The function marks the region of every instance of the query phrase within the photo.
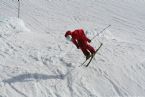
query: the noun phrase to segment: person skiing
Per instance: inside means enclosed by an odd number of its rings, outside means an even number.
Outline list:
[[[77,48],[82,50],[83,53],[86,57],[86,61],[88,59],[95,54],[95,50],[89,43],[92,41],[88,38],[87,38],[85,34],[83,29],[77,29],[73,31],[68,31],[65,33],[65,37],[69,40],[73,42]]]

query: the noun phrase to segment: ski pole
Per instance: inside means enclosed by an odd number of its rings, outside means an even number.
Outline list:
[[[101,31],[99,32],[101,33],[97,33],[91,40],[91,41],[97,36],[102,33],[104,32],[102,31],[104,31],[112,25],[109,25],[106,27]]]
[[[18,19],[20,16],[20,0],[18,0]]]

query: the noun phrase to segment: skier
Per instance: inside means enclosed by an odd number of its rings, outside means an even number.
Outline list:
[[[85,34],[83,29],[77,29],[73,31],[67,31],[65,34],[65,36],[66,38],[74,43],[78,49],[81,49],[83,53],[86,57],[86,61],[88,59],[95,54],[95,50],[89,43],[88,45],[88,41],[90,44],[91,40],[88,38],[87,38]]]

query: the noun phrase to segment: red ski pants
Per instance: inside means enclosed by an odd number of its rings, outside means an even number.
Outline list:
[[[91,54],[95,53],[95,50],[91,45],[87,44],[84,46],[80,47],[80,48],[85,56],[91,55],[90,54],[91,52]]]

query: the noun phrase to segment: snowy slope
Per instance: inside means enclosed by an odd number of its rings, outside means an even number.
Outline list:
[[[144,97],[145,95],[145,76],[144,78],[145,70],[145,24],[145,0],[72,0],[21,0],[21,6],[20,19],[17,18],[17,8],[18,3],[17,0],[0,0],[0,71],[0,97],[119,97],[139,96]],[[103,42],[103,46],[88,68],[82,67],[78,67],[85,59],[81,51],[77,49],[72,43],[66,41],[64,37],[65,30],[73,30],[78,28],[82,28],[88,31],[88,37],[91,38],[109,24],[113,25],[92,42],[92,45],[97,48],[99,45],[99,41]]]

